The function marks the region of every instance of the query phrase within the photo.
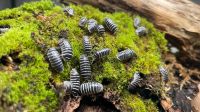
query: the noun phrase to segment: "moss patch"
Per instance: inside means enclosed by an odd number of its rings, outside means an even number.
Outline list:
[[[164,34],[156,30],[151,23],[142,18],[142,24],[147,27],[149,34],[144,37],[139,37],[135,34],[133,24],[133,15],[121,12],[117,12],[112,14],[102,12],[97,9],[90,6],[82,6],[70,5],[75,11],[75,16],[71,17],[64,14],[60,6],[54,6],[50,0],[43,0],[39,2],[27,3],[17,8],[0,11],[0,25],[11,25],[9,31],[0,36],[0,57],[15,51],[20,51],[20,59],[24,61],[20,65],[20,71],[0,71],[0,95],[6,105],[9,106],[18,107],[15,105],[22,105],[23,110],[36,111],[55,111],[59,106],[58,98],[53,90],[49,86],[49,79],[52,78],[57,83],[64,81],[69,79],[69,71],[74,67],[78,68],[79,57],[83,52],[82,37],[89,34],[84,30],[78,27],[79,19],[83,16],[96,19],[102,25],[104,17],[109,17],[113,19],[118,26],[119,30],[116,35],[111,35],[110,33],[106,33],[104,37],[102,37],[95,33],[90,36],[94,51],[97,50],[108,47],[112,51],[110,55],[102,60],[97,62],[92,65],[93,75],[94,80],[100,82],[105,78],[111,79],[111,83],[105,88],[111,88],[120,92],[123,98],[122,101],[136,111],[144,110],[144,111],[148,110],[145,104],[138,96],[134,96],[127,92],[126,88],[129,80],[135,71],[140,71],[146,74],[154,73],[157,72],[158,65],[161,64],[161,52],[166,52],[166,41],[164,38]],[[52,73],[49,69],[49,65],[47,61],[45,61],[45,52],[46,48],[57,46],[59,31],[68,29],[68,38],[73,48],[74,58],[69,62],[64,64],[65,68],[64,72],[59,74]],[[127,63],[121,63],[116,59],[116,55],[119,49],[125,49],[130,48],[136,52],[138,58]],[[29,35],[34,32],[34,39]],[[136,102],[130,98],[136,99]],[[28,57],[31,57],[31,62]],[[138,107],[139,104],[141,108]]]

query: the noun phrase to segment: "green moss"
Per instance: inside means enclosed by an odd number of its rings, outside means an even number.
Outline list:
[[[52,5],[54,4],[49,0],[43,0],[39,2],[27,3],[17,8],[0,11],[0,25],[10,25],[10,30],[4,34],[0,36],[0,57],[15,51],[20,51],[19,58],[23,60],[20,66],[20,71],[0,71],[0,96],[4,96],[5,100],[8,105],[16,105],[22,103],[24,110],[33,111],[55,111],[59,106],[58,98],[52,89],[48,87],[50,77],[56,82],[58,83],[69,79],[69,72],[74,67],[79,68],[79,58],[81,54],[83,54],[82,36],[87,34],[88,32],[78,27],[79,19],[83,16],[96,19],[99,23],[103,24],[104,17],[109,17],[113,19],[118,26],[119,30],[116,35],[114,35],[107,33],[102,37],[95,33],[89,37],[93,46],[93,52],[107,47],[112,51],[110,55],[102,60],[97,62],[92,65],[93,75],[93,79],[100,82],[105,78],[111,79],[111,84],[107,86],[121,93],[123,98],[122,100],[126,105],[130,107],[135,111],[142,111],[154,110],[155,105],[150,101],[143,102],[138,96],[134,96],[127,92],[126,88],[129,80],[135,71],[140,71],[146,74],[155,73],[159,64],[161,63],[161,52],[166,52],[166,41],[164,38],[164,34],[156,30],[151,23],[142,18],[142,25],[146,26],[149,32],[149,34],[145,37],[139,37],[135,34],[133,24],[133,15],[121,12],[117,12],[112,14],[99,11],[99,10],[90,6],[82,6],[70,5],[75,11],[75,16],[71,17],[64,14],[61,7]],[[69,29],[68,38],[73,48],[74,57],[71,61],[64,64],[65,68],[63,73],[53,75],[49,69],[49,64],[44,60],[45,55],[44,53],[45,49],[40,46],[44,45],[48,48],[57,46],[59,31]],[[138,58],[127,63],[121,63],[116,59],[116,55],[119,49],[125,49],[130,48],[136,52]],[[30,35],[33,31],[36,36],[32,39]],[[147,104],[152,105],[147,108]]]
[[[158,112],[158,108],[156,107],[155,103],[150,100],[144,100],[136,95],[132,95],[126,92],[124,92],[122,98],[123,100],[122,101],[126,108],[124,109],[129,112],[129,111],[134,112]]]

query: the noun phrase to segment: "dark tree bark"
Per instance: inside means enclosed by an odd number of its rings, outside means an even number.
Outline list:
[[[154,23],[155,26],[159,29],[166,32],[166,38],[174,45],[179,48],[181,52],[179,57],[178,58],[185,66],[190,67],[196,67],[200,66],[200,7],[199,5],[194,3],[189,0],[136,0],[64,0],[64,2],[71,2],[79,4],[90,4],[103,10],[112,12],[121,10],[124,11],[129,11],[134,13],[136,12],[147,18],[149,20]]]

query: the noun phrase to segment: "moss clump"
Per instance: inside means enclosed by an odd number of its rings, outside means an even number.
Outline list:
[[[157,112],[158,110],[155,105],[151,100],[143,100],[137,96],[135,95],[130,95],[129,93],[125,92],[124,93],[123,97],[122,100],[123,98],[122,103],[127,106],[123,106],[127,108],[124,109],[129,112]]]
[[[79,19],[83,16],[96,19],[102,25],[104,17],[109,17],[113,19],[118,26],[119,30],[116,35],[111,35],[110,33],[106,33],[104,37],[102,37],[96,34],[90,35],[90,39],[92,43],[94,51],[107,47],[112,50],[111,54],[102,61],[98,61],[92,65],[93,75],[94,80],[100,82],[105,78],[111,79],[111,82],[106,88],[111,88],[121,93],[124,103],[137,111],[143,110],[148,111],[145,104],[138,96],[134,96],[128,93],[126,89],[129,80],[135,71],[140,71],[146,74],[155,73],[159,64],[161,63],[161,52],[166,52],[166,41],[164,38],[164,34],[156,30],[151,23],[142,18],[142,23],[149,30],[149,34],[145,37],[140,38],[135,34],[133,24],[133,15],[121,12],[117,12],[112,14],[108,13],[104,13],[90,6],[80,6],[70,5],[75,11],[75,16],[71,17],[66,15],[62,12],[62,8],[58,6],[54,6],[50,0],[41,0],[43,1],[24,4],[17,8],[0,11],[0,25],[10,25],[10,30],[4,34],[0,36],[0,42],[1,46],[0,51],[0,57],[14,51],[21,51],[19,55],[20,59],[24,61],[20,65],[20,71],[0,71],[0,95],[7,106],[13,106],[17,109],[17,105],[22,105],[23,110],[33,111],[55,111],[58,107],[58,98],[54,92],[49,86],[49,78],[53,79],[57,83],[69,79],[69,71],[74,67],[78,68],[79,57],[83,52],[82,41],[82,36],[87,34],[87,32],[80,28],[78,26]],[[47,48],[57,46],[59,31],[68,29],[68,38],[73,48],[74,58],[69,62],[65,63],[65,69],[63,73],[52,75],[52,72],[48,69],[49,65],[45,60],[45,55],[43,51]],[[134,50],[138,56],[137,60],[133,60],[125,64],[118,61],[115,57],[119,49],[125,49],[130,48]],[[34,39],[29,35],[34,32]],[[140,105],[141,109],[134,108],[138,105]],[[134,102],[133,97],[138,102]],[[152,108],[156,106],[152,106]]]

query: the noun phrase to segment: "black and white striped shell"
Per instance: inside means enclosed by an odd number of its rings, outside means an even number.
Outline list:
[[[105,29],[103,25],[99,25],[96,27],[98,34],[103,35],[105,33]]]
[[[116,57],[117,57],[118,60],[122,61],[126,61],[134,57],[136,57],[136,55],[134,51],[130,49],[126,49],[126,50],[119,52]]]
[[[164,82],[168,82],[168,71],[162,66],[160,66],[159,69],[160,73],[162,77],[162,79]]]
[[[49,61],[52,68],[57,72],[61,72],[65,69],[64,68],[62,61],[58,52],[55,48],[51,48],[49,49],[48,49],[47,53],[47,57]]]
[[[89,37],[87,36],[83,36],[83,43],[84,51],[87,55],[88,54],[91,52],[92,48],[91,44],[89,40]]]
[[[141,77],[139,72],[135,72],[133,78],[133,79],[129,85],[128,88],[130,90],[135,90],[141,83],[143,79]]]
[[[68,60],[69,60],[73,57],[73,53],[72,48],[69,42],[67,42],[69,41],[63,38],[59,39],[59,40],[58,44],[61,50],[61,55],[63,59],[67,61]]]
[[[81,94],[84,95],[90,95],[99,93],[103,91],[103,85],[101,83],[95,82],[89,82],[81,84],[80,89]]]
[[[85,25],[86,25],[88,21],[86,17],[82,17],[79,22],[79,26],[81,27],[85,27]]]
[[[111,50],[109,48],[105,48],[103,49],[98,51],[93,55],[97,58],[102,58],[108,55],[109,55]]]
[[[117,29],[117,25],[109,18],[105,18],[104,21],[104,23],[106,27],[110,32],[114,34],[115,32],[116,34]]]
[[[93,19],[89,19],[88,22],[88,29],[89,33],[92,33],[96,31],[97,21]]]
[[[139,27],[135,30],[135,31],[138,36],[143,36],[147,34],[147,29],[143,26]]]
[[[140,18],[136,17],[135,19],[134,17],[134,27],[137,28],[140,26],[140,21],[141,23]]]
[[[64,91],[69,92],[67,93],[71,93],[72,87],[72,83],[69,81],[64,81],[63,83],[63,87]]]
[[[70,72],[70,81],[72,85],[72,91],[71,92],[73,96],[78,96],[79,94],[80,82],[80,78],[79,74],[76,69],[72,69]]]
[[[8,31],[10,29],[8,28],[0,28],[0,33],[4,33]]]
[[[68,7],[67,7],[63,9],[64,12],[71,16],[75,15],[74,14],[74,10],[72,8]]]
[[[91,68],[89,60],[87,56],[85,55],[81,55],[80,58],[80,69],[81,77],[82,75],[85,80],[90,80],[91,78]]]

